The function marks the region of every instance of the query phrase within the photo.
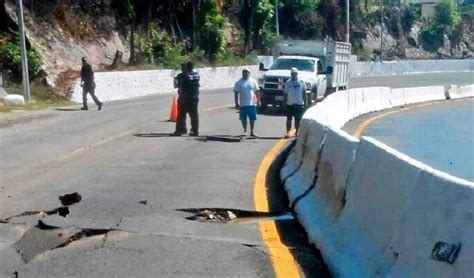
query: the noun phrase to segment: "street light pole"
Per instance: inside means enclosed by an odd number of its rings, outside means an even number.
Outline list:
[[[276,33],[279,38],[280,35],[279,29],[278,8],[278,0],[275,0],[275,10],[276,26]]]
[[[381,51],[380,58],[381,63],[383,60],[383,34],[384,16],[384,11],[383,0],[381,0],[381,21],[380,38],[380,53]]]
[[[25,101],[29,101],[30,99],[30,90],[29,77],[28,66],[27,53],[25,39],[25,33],[24,29],[25,29],[24,25],[23,10],[22,0],[17,0],[17,10],[19,29],[20,42],[22,62],[22,72],[23,88]]]
[[[346,0],[346,42],[349,43],[350,41],[350,14],[349,0]]]

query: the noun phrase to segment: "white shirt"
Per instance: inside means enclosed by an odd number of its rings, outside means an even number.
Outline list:
[[[287,105],[291,105],[295,104],[300,105],[304,105],[304,98],[303,98],[305,90],[305,85],[303,81],[299,80],[295,80],[289,79],[289,80],[285,82],[284,92],[287,94]]]
[[[250,77],[246,80],[242,78],[237,81],[234,86],[234,92],[236,92],[239,94],[240,106],[256,106],[257,104],[257,97],[256,93],[258,89],[258,85],[256,81]]]

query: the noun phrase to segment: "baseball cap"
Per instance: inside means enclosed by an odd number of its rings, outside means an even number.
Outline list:
[[[291,73],[298,73],[298,69],[296,67],[292,67],[294,68],[291,68]]]

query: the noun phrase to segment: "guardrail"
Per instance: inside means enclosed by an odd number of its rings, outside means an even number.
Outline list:
[[[280,173],[292,205],[311,242],[319,248],[333,276],[340,277],[474,277],[474,193],[474,183],[448,175],[421,163],[371,138],[364,137],[360,140],[340,130],[344,123],[362,114],[406,104],[457,97],[474,97],[474,85],[461,87],[452,87],[446,92],[439,86],[404,89],[368,88],[337,92],[306,112],[302,121],[299,138]]]

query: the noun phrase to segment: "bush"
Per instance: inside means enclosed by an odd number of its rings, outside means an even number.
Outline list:
[[[8,77],[15,81],[22,80],[21,52],[20,45],[18,38],[13,38],[4,43],[0,45],[0,67],[4,69],[7,73]],[[38,77],[42,74],[42,59],[39,53],[31,49],[27,51],[29,74],[31,79]]]
[[[443,28],[446,32],[450,33],[456,29],[460,22],[460,17],[457,11],[454,0],[444,0],[444,1],[435,6],[435,12],[434,21],[438,28]]]
[[[401,9],[401,22],[402,28],[405,34],[408,34],[411,30],[412,27],[419,17],[419,11],[412,5],[408,5],[410,6],[406,6]]]
[[[444,44],[444,34],[443,29],[434,24],[430,24],[423,26],[421,30],[420,35],[422,46],[425,50],[431,51],[434,52]]]

